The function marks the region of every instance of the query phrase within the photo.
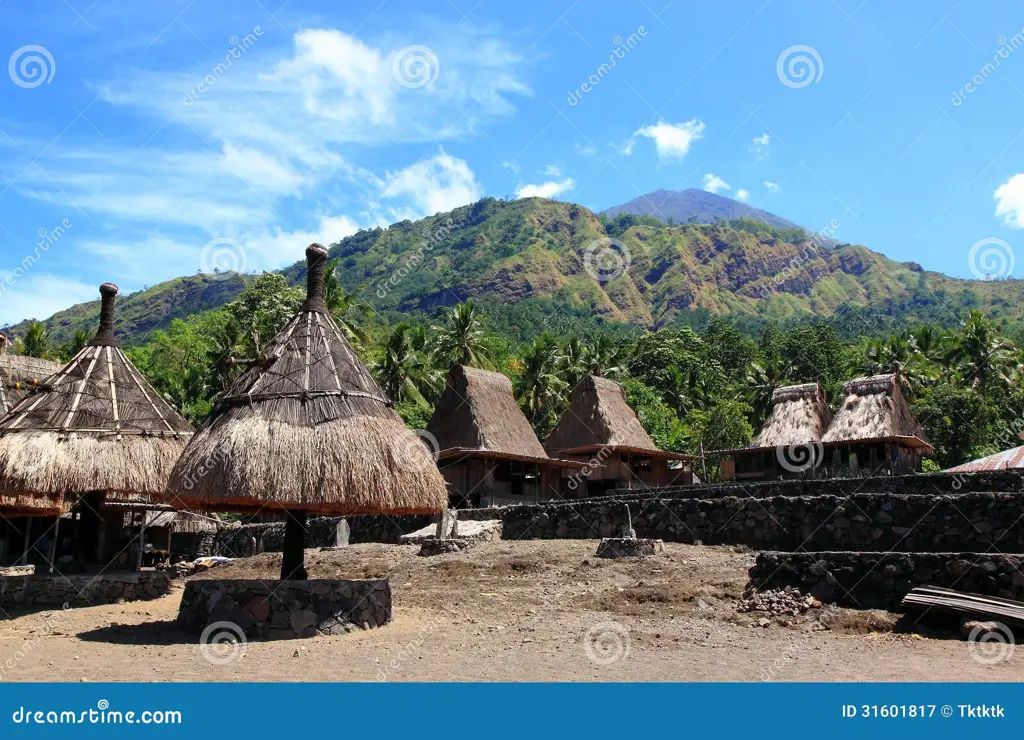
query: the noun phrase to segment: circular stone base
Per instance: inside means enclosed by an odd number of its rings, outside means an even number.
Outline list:
[[[385,579],[363,580],[299,580],[277,581],[211,579],[187,581],[176,621],[187,631],[211,636],[211,631],[231,633],[238,639],[243,635],[250,640],[268,640],[313,637],[326,634],[339,635],[355,630],[382,626],[392,620],[392,600],[389,582]]]
[[[598,557],[607,558],[634,557],[652,556],[664,552],[664,542],[660,539],[626,538],[603,538],[600,542],[596,553]]]

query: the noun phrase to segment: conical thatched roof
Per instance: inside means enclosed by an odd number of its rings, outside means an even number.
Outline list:
[[[450,368],[446,381],[446,386],[429,423],[426,431],[436,439],[441,451],[457,448],[466,451],[475,450],[486,451],[521,457],[549,459],[527,419],[516,403],[510,378],[500,373],[455,364]]]
[[[831,420],[831,415],[821,386],[818,382],[777,388],[772,395],[772,409],[760,432],[750,446],[754,449],[801,445],[820,441]]]
[[[94,339],[67,364],[35,389],[0,421],[0,493],[29,494],[53,498],[95,492],[116,492],[143,495],[159,494],[163,490],[171,470],[192,432],[191,427],[147,382],[119,348],[113,333],[116,286],[107,283],[99,288],[103,299],[99,329]]]
[[[196,513],[184,511],[150,511],[145,514],[147,528],[156,527],[169,527],[172,532],[180,534],[195,534],[215,532],[224,527],[222,522],[214,516],[202,515]]]
[[[663,457],[675,459],[693,459],[689,456],[659,450],[641,424],[633,410],[626,401],[624,391],[618,383],[603,377],[587,376],[573,390],[569,406],[545,441],[544,446],[549,452],[558,452],[566,454],[589,451],[601,448],[620,448],[640,453],[648,451]]]
[[[289,510],[342,514],[436,512],[447,505],[446,485],[424,443],[406,427],[329,314],[323,302],[323,284],[328,252],[317,244],[306,249],[309,273],[307,299],[299,313],[287,323],[262,356],[230,386],[194,437],[173,471],[165,499],[179,508],[232,511]]]
[[[0,352],[0,413],[6,414],[26,396],[31,388],[60,370],[60,364],[49,360],[4,352]]]
[[[825,444],[892,440],[901,442],[909,446],[929,450],[931,446],[913,415],[909,405],[902,393],[898,376],[893,373],[850,380],[844,386],[844,401],[821,440]]]

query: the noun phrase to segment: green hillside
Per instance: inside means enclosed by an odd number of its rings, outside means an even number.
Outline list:
[[[798,236],[799,230],[774,228],[750,219],[712,224],[666,225],[644,216],[599,217],[582,206],[536,198],[508,201],[487,198],[444,214],[358,233],[330,246],[331,256],[339,259],[341,284],[387,316],[432,313],[470,297],[506,312],[527,304],[543,316],[574,315],[652,327],[689,324],[712,315],[730,316],[739,324],[770,319],[793,324],[815,317],[837,317],[852,324],[851,334],[874,333],[873,327],[889,329],[911,319],[953,326],[964,309],[972,306],[1014,328],[1024,317],[1022,281],[981,282],[950,278],[909,263],[897,263],[863,246],[821,246]],[[167,324],[170,318],[220,306],[235,297],[251,278],[237,275],[227,279],[198,275],[165,282],[121,300],[119,328],[128,343],[138,343],[153,329]],[[64,341],[77,329],[94,327],[99,302],[90,302],[60,312],[44,322],[52,342]],[[609,247],[621,259],[628,253],[629,269],[603,283],[585,269],[587,251]],[[302,281],[301,263],[283,271],[294,282]],[[12,328],[17,336],[24,323]]]

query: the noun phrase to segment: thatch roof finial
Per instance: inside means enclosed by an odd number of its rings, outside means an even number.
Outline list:
[[[307,297],[303,309],[324,313],[328,312],[324,301],[325,287],[325,273],[328,261],[328,252],[326,248],[316,242],[306,248],[307,268]]]
[[[119,290],[117,286],[111,283],[103,283],[99,288],[102,299],[99,328],[94,338],[89,344],[93,346],[118,346],[114,336],[115,304],[115,300]]]

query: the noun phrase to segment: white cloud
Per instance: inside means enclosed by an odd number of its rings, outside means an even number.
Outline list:
[[[1013,228],[1024,228],[1024,174],[1016,174],[1011,177],[994,192],[994,197],[997,202],[995,215],[1002,218],[1004,224]]]
[[[763,133],[763,134],[752,139],[752,145],[749,151],[755,155],[755,163],[756,163],[764,159],[767,155],[767,151],[770,145],[771,137],[768,133]]]
[[[501,162],[500,166],[505,169],[509,170],[516,174],[520,172],[521,168],[515,161],[506,160]]]
[[[10,274],[0,273],[0,324],[14,324],[26,318],[46,319],[54,313],[76,303],[99,299],[98,283],[88,283],[71,278],[45,273],[32,273],[20,278]],[[13,285],[8,282],[9,277]]]
[[[562,172],[561,168],[557,165],[549,164],[544,167],[543,174],[550,177],[562,177]]]
[[[777,183],[765,180],[763,183],[769,194],[777,193],[780,189],[780,187]]]
[[[561,194],[572,190],[575,186],[575,182],[571,177],[561,181],[551,181],[540,184],[529,184],[519,187],[516,191],[516,198],[538,197],[545,198],[554,198]]]
[[[744,203],[748,201],[750,194],[748,190],[740,188],[742,189],[737,190],[734,197],[737,200]]]
[[[721,190],[729,190],[730,188],[729,184],[720,177],[711,173],[704,174],[703,183],[704,190],[713,193],[717,193]]]
[[[465,161],[451,156],[443,151],[433,158],[421,161],[395,173],[388,173],[382,195],[386,198],[406,197],[415,204],[417,217],[428,216],[473,202],[481,197],[483,191],[474,174]]]
[[[628,156],[632,153],[635,138],[640,135],[654,140],[659,159],[682,159],[689,151],[693,143],[702,139],[705,127],[704,123],[695,118],[683,123],[673,124],[661,120],[656,124],[638,129],[623,148],[622,153]]]
[[[596,148],[590,145],[583,145],[577,142],[574,147],[575,152],[581,156],[591,157],[596,156],[597,152]]]

